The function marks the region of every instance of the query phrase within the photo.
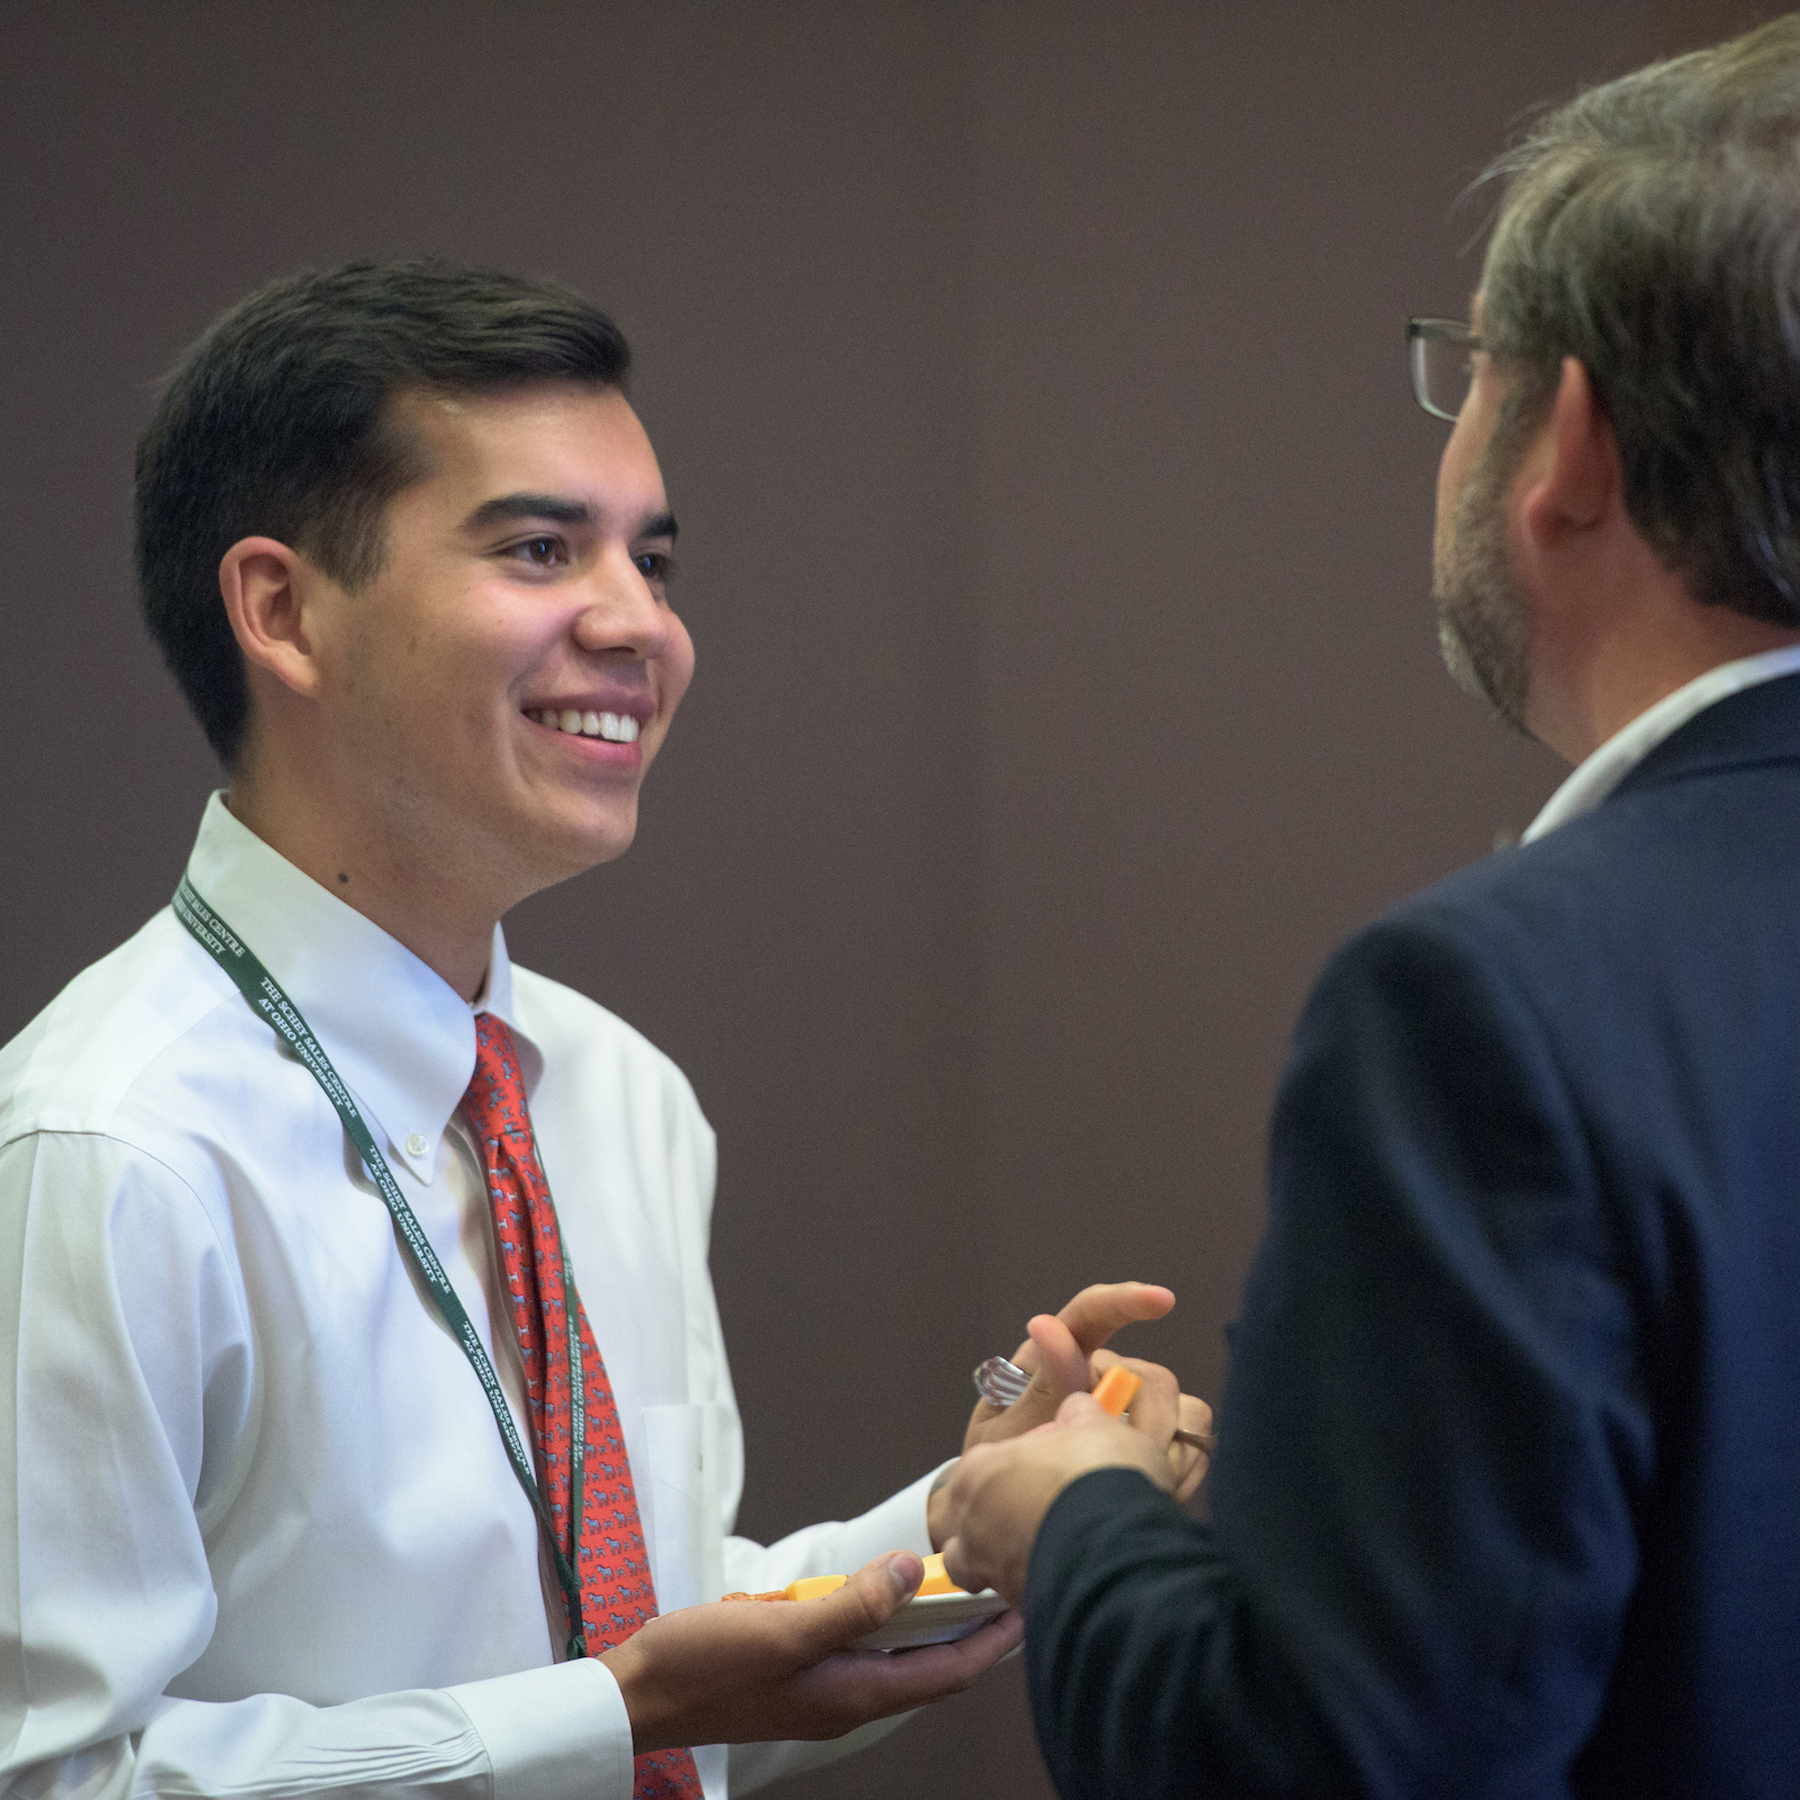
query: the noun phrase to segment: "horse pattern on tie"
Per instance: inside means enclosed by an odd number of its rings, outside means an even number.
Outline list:
[[[629,1463],[610,1383],[578,1294],[567,1282],[559,1225],[536,1147],[514,1043],[505,1022],[486,1012],[476,1015],[477,1063],[463,1106],[481,1152],[502,1268],[522,1358],[542,1495],[561,1547],[575,1568],[581,1593],[581,1629],[590,1655],[613,1647],[658,1614]],[[642,1754],[635,1758],[634,1800],[701,1800],[701,1787],[691,1751],[679,1749]],[[577,1330],[584,1396],[583,1495],[572,1497],[572,1381],[567,1320],[572,1305]],[[580,1506],[579,1542],[570,1545],[571,1508]]]

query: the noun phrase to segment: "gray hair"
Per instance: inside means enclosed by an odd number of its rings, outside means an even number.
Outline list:
[[[1522,365],[1516,416],[1542,417],[1566,356],[1583,362],[1619,444],[1626,507],[1636,528],[1697,599],[1784,626],[1800,626],[1800,15],[1788,15],[1728,43],[1654,65],[1586,93],[1542,120],[1487,172],[1507,183],[1482,275],[1484,345],[1495,358]]]

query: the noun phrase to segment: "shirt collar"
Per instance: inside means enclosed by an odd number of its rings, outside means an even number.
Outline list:
[[[1584,759],[1558,788],[1525,833],[1522,842],[1532,842],[1569,821],[1597,808],[1650,752],[1706,708],[1732,694],[1800,670],[1800,644],[1725,663],[1708,670],[1641,713]]]
[[[438,1143],[474,1075],[476,1009],[504,1019],[517,1041],[528,1096],[542,1071],[542,1058],[516,1016],[511,968],[501,927],[496,923],[487,980],[475,1007],[397,940],[298,869],[233,816],[218,792],[208,802],[187,870],[191,884],[257,956],[293,1001],[392,1155],[423,1182],[433,1177]]]

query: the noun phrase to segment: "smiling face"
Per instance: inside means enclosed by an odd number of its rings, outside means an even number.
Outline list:
[[[549,384],[493,397],[403,396],[396,421],[415,438],[428,473],[389,503],[382,570],[354,592],[327,592],[317,610],[320,722],[336,790],[354,795],[362,847],[395,874],[454,884],[495,917],[521,896],[621,854],[635,835],[639,787],[693,673],[693,646],[666,593],[675,532],[656,459],[638,418],[619,392]]]

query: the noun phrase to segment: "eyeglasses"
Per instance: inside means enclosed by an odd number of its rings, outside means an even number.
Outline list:
[[[1484,346],[1468,323],[1440,318],[1411,318],[1406,326],[1413,393],[1420,407],[1434,417],[1454,423],[1470,390],[1473,369],[1472,356]]]

